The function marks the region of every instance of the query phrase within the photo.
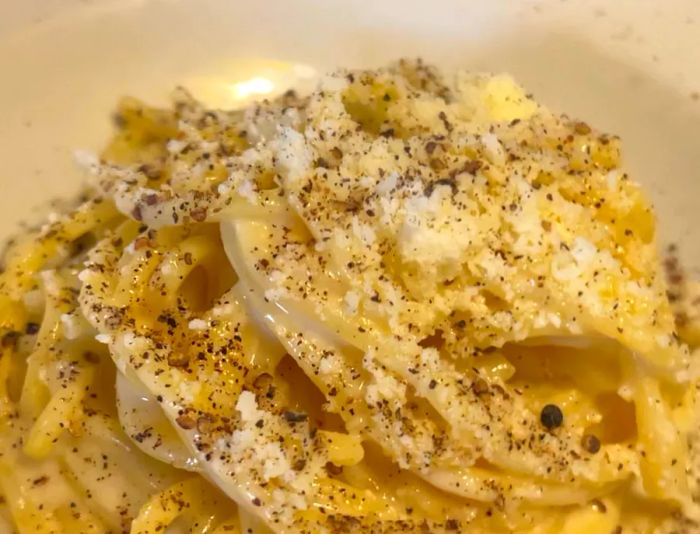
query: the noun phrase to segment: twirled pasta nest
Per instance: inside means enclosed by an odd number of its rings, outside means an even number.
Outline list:
[[[83,210],[108,210],[110,221],[95,244],[73,269],[81,313],[107,347],[117,369],[117,402],[122,426],[144,452],[181,469],[194,470],[236,502],[242,515],[226,525],[284,532],[493,531],[612,531],[619,525],[642,532],[675,514],[675,526],[696,517],[688,479],[687,436],[694,423],[694,360],[679,341],[655,249],[653,213],[637,187],[619,167],[619,139],[541,107],[508,77],[460,73],[449,79],[419,62],[403,62],[374,71],[342,71],[326,78],[310,97],[289,94],[236,111],[209,111],[180,90],[172,111],[153,110],[127,99],[117,114],[120,131],[101,159],[89,164],[95,185]],[[182,510],[169,492],[151,501],[134,523],[132,532],[152,532],[169,524]],[[11,299],[20,298],[24,273],[4,286]],[[135,398],[149,400],[143,411]]]

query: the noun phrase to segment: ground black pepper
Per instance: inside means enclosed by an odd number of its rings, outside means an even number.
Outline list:
[[[38,333],[40,326],[39,324],[32,322],[28,322],[25,327],[25,333],[29,335],[33,335],[37,333]]]
[[[582,438],[582,447],[588,452],[592,454],[596,453],[600,450],[601,444],[599,438],[594,435],[590,434],[585,434]]]
[[[308,418],[307,414],[303,413],[290,411],[285,411],[284,416],[285,420],[291,423],[303,422]]]

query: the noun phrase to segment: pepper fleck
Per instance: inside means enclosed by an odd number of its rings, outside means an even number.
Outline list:
[[[477,395],[481,395],[486,393],[490,390],[488,384],[482,377],[477,377],[474,381],[471,386],[473,392]]]
[[[607,509],[605,505],[602,501],[598,499],[595,499],[591,501],[591,505],[595,511],[599,512],[600,513],[606,513]]]
[[[143,219],[140,205],[136,205],[133,209],[131,213],[132,217],[136,220],[138,221],[142,221]]]
[[[574,129],[577,134],[582,135],[586,135],[590,133],[591,129],[589,125],[583,122],[578,122],[574,124]]]
[[[599,438],[594,435],[590,434],[585,434],[582,438],[581,444],[584,449],[585,450],[590,453],[593,454],[597,453],[600,449],[601,445]]]
[[[196,422],[191,416],[187,415],[181,415],[176,418],[176,421],[179,426],[184,429],[192,429],[196,426]]]
[[[32,322],[28,322],[25,327],[25,333],[29,335],[33,335],[37,333],[38,333],[40,326],[39,324]]]
[[[182,352],[172,352],[168,355],[167,360],[168,364],[173,367],[186,367],[189,363],[190,359],[189,354]]]
[[[190,216],[194,221],[199,222],[203,222],[206,220],[207,216],[207,209],[203,207],[194,209],[190,212]]]
[[[327,462],[325,467],[327,472],[331,475],[335,475],[336,476],[342,474],[343,470],[342,466],[339,466],[331,462]]]
[[[294,464],[293,463],[293,468],[295,471],[299,471],[303,470],[307,463],[305,459],[301,458],[301,459],[296,460]]]
[[[459,523],[457,520],[453,519],[448,519],[445,523],[445,529],[448,530],[459,530]]]
[[[306,420],[308,416],[304,413],[289,411],[284,412],[284,417],[287,422],[293,423],[302,422]]]

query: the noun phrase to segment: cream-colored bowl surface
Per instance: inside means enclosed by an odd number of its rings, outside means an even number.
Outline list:
[[[284,89],[289,84],[309,84],[315,73],[335,67],[376,65],[403,56],[417,56],[446,67],[510,72],[546,104],[623,137],[627,166],[635,178],[645,184],[659,213],[662,241],[679,243],[685,263],[700,269],[700,205],[700,3],[696,0],[622,0],[610,1],[542,0],[525,1],[505,0],[352,0],[254,0],[3,0],[0,7],[0,237],[8,235],[49,199],[73,193],[83,178],[72,160],[75,149],[98,150],[109,134],[111,111],[119,95],[132,94],[155,103],[164,102],[170,89],[179,83],[212,105],[232,106],[251,93],[264,94]]]

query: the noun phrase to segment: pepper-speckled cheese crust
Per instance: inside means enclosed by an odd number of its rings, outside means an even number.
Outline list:
[[[695,359],[681,342],[656,249],[654,213],[639,188],[620,166],[620,139],[541,106],[508,76],[461,72],[448,76],[418,61],[402,61],[384,69],[334,72],[306,98],[291,93],[235,111],[208,110],[180,91],[173,110],[151,110],[127,99],[117,115],[120,131],[99,162],[87,162],[96,183],[91,195],[115,204],[124,219],[91,249],[77,274],[80,308],[113,358],[124,390],[144,391],[152,403],[146,418],[118,389],[122,425],[139,448],[158,459],[204,476],[237,504],[241,522],[257,532],[645,532],[695,529],[696,450],[688,454],[688,439],[695,425]],[[64,333],[78,335],[79,317],[65,316]],[[148,513],[134,521],[136,532],[148,532]]]

